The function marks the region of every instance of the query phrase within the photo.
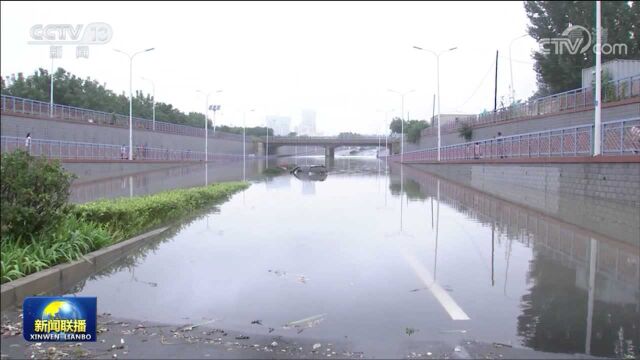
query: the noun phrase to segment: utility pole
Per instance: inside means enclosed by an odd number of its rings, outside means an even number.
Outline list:
[[[498,71],[498,58],[499,52],[497,49],[496,54],[496,58],[495,63],[496,61],[495,70],[495,75],[494,94],[494,114],[497,110],[497,91]]]
[[[601,119],[601,74],[602,70],[601,55],[602,38],[601,29],[601,2],[596,0],[596,48],[595,52],[596,62],[596,72],[595,96],[594,103],[595,107],[594,112],[595,114],[593,155],[597,156],[601,155],[601,126],[602,128]]]

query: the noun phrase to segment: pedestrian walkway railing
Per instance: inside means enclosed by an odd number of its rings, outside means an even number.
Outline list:
[[[590,156],[593,151],[593,125],[588,125],[578,126],[495,138],[445,146],[441,147],[441,161],[456,160],[467,160],[517,158],[536,158]],[[602,125],[602,132],[601,147],[603,155],[640,155],[640,117],[631,119],[607,122]],[[429,148],[404,153],[402,157],[404,162],[437,161],[437,148]],[[393,160],[400,161],[400,153],[389,157]]]
[[[475,115],[461,117],[455,121],[441,125],[441,132],[452,132],[456,130],[463,124],[468,124],[472,126],[484,125],[544,115],[551,115],[570,110],[579,110],[593,107],[594,91],[592,87],[573,90],[548,96],[501,108],[494,112],[487,112]],[[640,97],[640,74],[634,76],[609,82],[602,86],[602,97],[603,103],[613,102],[636,97]],[[437,127],[428,127],[422,131],[422,136],[433,135],[437,133]]]
[[[21,114],[35,116],[40,118],[61,120],[106,126],[122,127],[129,128],[129,116],[125,115],[105,112],[64,105],[56,104],[52,107],[50,103],[46,102],[11,96],[1,94],[0,109],[2,113],[13,114]],[[159,121],[155,121],[155,131],[159,132],[200,137],[204,137],[205,133],[204,126],[202,128]],[[154,131],[154,126],[152,120],[137,117],[133,117],[133,122],[132,126],[134,130],[145,130]],[[209,130],[207,135],[211,138],[242,140],[242,135]]]
[[[27,151],[32,155],[56,159],[79,160],[124,160],[128,159],[129,150],[127,146],[122,146],[110,144],[99,144],[93,143],[37,139],[33,139],[29,141],[25,138],[6,136],[1,136],[1,152],[10,152],[19,149]],[[205,161],[205,153],[187,150],[178,150],[140,146],[136,146],[133,150],[133,160],[181,161]],[[240,154],[216,153],[208,153],[208,161],[230,161],[239,160],[244,157]],[[254,157],[252,154],[247,157]]]

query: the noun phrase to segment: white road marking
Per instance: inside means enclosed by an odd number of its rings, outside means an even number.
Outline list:
[[[455,301],[434,279],[431,273],[411,254],[406,249],[402,249],[403,255],[416,274],[438,301],[453,320],[470,320],[469,317]]]

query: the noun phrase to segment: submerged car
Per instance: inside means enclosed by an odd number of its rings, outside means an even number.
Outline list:
[[[327,168],[323,165],[304,165],[295,167],[289,172],[297,178],[301,180],[312,181],[324,181],[327,177]]]

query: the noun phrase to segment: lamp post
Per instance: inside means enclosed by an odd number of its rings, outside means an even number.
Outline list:
[[[512,58],[511,47],[515,41],[524,37],[528,36],[528,34],[523,34],[511,40],[509,46],[509,56],[510,78],[510,95],[511,99],[510,100],[511,104],[513,104],[515,100],[515,91],[513,81],[513,77]]]
[[[401,161],[399,162],[403,163],[404,143],[404,118],[403,120],[404,114],[404,96],[410,93],[415,92],[415,90],[411,90],[403,93],[393,90],[389,89],[388,91],[394,93],[395,93],[401,96],[401,119],[400,117],[401,123]]]
[[[221,106],[219,105],[213,105],[209,107],[209,110],[213,111],[213,120],[212,118],[213,126],[213,132],[215,136],[216,128],[216,118],[215,120],[216,111],[220,110]],[[221,89],[214,92],[217,94],[221,93],[224,91]]]
[[[130,90],[129,95],[130,99],[129,110],[129,160],[133,160],[133,144],[132,139],[133,137],[132,120],[132,66],[133,60],[135,56],[141,53],[148,52],[154,50],[154,48],[147,48],[149,49],[142,50],[132,54],[131,55],[123,51],[116,49],[113,50],[120,53],[125,55],[129,58],[130,66],[129,78],[130,82]]]
[[[419,50],[428,52],[432,54],[436,57],[437,67],[436,65],[437,71],[437,87],[438,109],[438,115],[437,138],[437,161],[440,161],[441,157],[441,110],[440,103],[441,98],[440,93],[440,88],[439,61],[440,55],[441,55],[447,52],[452,51],[457,49],[457,47],[453,47],[443,51],[439,53],[434,52],[434,51],[416,46],[412,48]]]
[[[152,84],[153,97],[152,114],[152,128],[154,132],[155,130],[155,82],[147,78],[142,77],[141,79],[148,81]]]
[[[594,121],[594,140],[593,155],[596,156],[601,155],[601,132],[602,128],[601,117],[601,90],[602,77],[601,79],[602,71],[602,45],[601,12],[601,1],[596,1],[596,36],[595,63],[596,61],[595,69],[596,71],[595,78]]]
[[[267,120],[266,123],[266,140],[265,159],[265,169],[269,168],[268,167],[269,146],[269,125]]]
[[[54,105],[53,101],[54,87],[54,59],[59,58],[60,58],[60,53],[56,52],[57,51],[53,51],[51,52],[50,53],[51,62],[50,83],[50,109],[49,113],[50,117],[53,117]]]
[[[387,170],[388,157],[391,155],[389,149],[388,144],[388,140],[389,134],[386,134],[385,139],[385,149],[387,153],[385,157],[385,174]],[[385,112],[385,124],[384,122],[385,127],[387,126],[388,122],[388,112]],[[393,113],[394,111],[395,113],[395,109],[394,109],[389,110]]]
[[[205,95],[206,100],[205,101],[205,114],[204,112],[205,120],[205,126],[204,124],[205,132],[205,162],[209,161],[208,160],[208,120],[209,102],[209,97],[211,94],[211,92],[205,94],[206,93],[201,90],[197,90],[196,92],[201,93]]]

